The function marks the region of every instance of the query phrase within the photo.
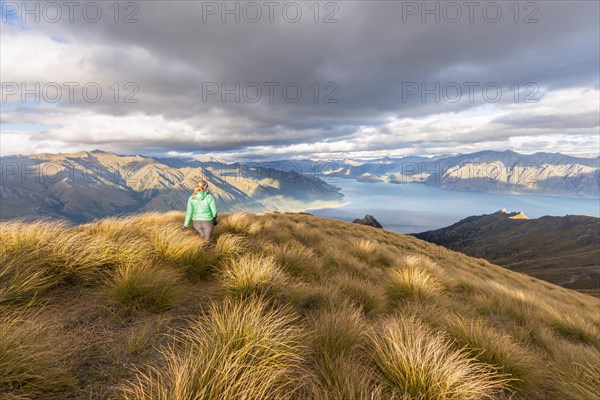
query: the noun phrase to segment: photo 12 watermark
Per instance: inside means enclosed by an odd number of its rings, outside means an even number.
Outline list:
[[[139,92],[139,85],[135,82],[124,82],[126,83],[115,82],[105,86],[97,82],[1,82],[1,100],[2,104],[13,103],[48,103],[52,104],[61,103],[76,103],[83,102],[93,104],[106,99],[115,103],[132,104],[138,104],[140,100],[136,97]]]
[[[270,24],[283,22],[293,24],[301,22],[309,22],[327,24],[339,23],[340,3],[331,1],[219,1],[201,1],[201,23],[248,23],[252,24],[265,22]]]
[[[81,22],[92,23],[98,23],[102,21],[111,21],[115,23],[133,24],[140,22],[140,2],[132,1],[1,1],[2,22],[19,21],[23,23],[47,23],[51,24],[62,23],[77,23]]]
[[[423,81],[419,82],[401,82],[402,103],[414,102],[429,103],[458,103],[464,100],[470,103],[484,102],[489,103],[497,103],[509,97],[512,102],[517,103],[538,103],[540,100],[540,89],[538,84],[534,82],[529,82],[523,83],[515,82],[506,88],[499,83],[491,81],[487,82],[477,82],[473,81],[461,82],[427,82]]]
[[[339,85],[335,82],[312,82],[309,84],[305,84],[297,82],[279,82],[275,81],[259,82],[222,82],[202,82],[201,87],[202,103],[214,102],[227,103],[257,103],[262,102],[275,103],[279,102],[292,103],[298,103],[304,98],[315,103],[339,103],[338,95],[340,90]]]
[[[527,24],[539,23],[540,6],[538,2],[529,1],[525,2],[520,1],[409,1],[401,1],[401,15],[402,23],[416,22],[425,23],[476,23],[480,22],[487,23],[498,23],[504,21]]]

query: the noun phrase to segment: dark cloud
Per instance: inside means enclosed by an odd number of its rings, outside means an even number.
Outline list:
[[[63,104],[64,109],[83,110],[115,116],[134,115],[159,116],[170,121],[181,121],[199,131],[208,126],[212,132],[199,135],[194,142],[147,137],[148,149],[198,150],[207,148],[219,151],[264,145],[276,146],[344,139],[363,126],[380,126],[381,132],[386,133],[385,119],[391,117],[425,118],[433,114],[461,112],[491,103],[481,92],[485,84],[499,84],[503,91],[497,106],[514,104],[513,84],[535,83],[540,100],[547,91],[578,87],[599,87],[599,2],[521,2],[516,24],[513,2],[496,2],[504,13],[496,24],[486,20],[481,9],[493,2],[478,2],[472,23],[468,19],[468,8],[459,1],[463,15],[459,22],[435,21],[431,14],[423,24],[419,15],[411,15],[403,22],[403,9],[414,4],[420,8],[423,2],[365,1],[336,1],[338,23],[314,23],[310,2],[299,2],[304,15],[298,23],[285,22],[280,11],[276,11],[274,24],[269,22],[266,15],[257,23],[220,22],[218,16],[210,16],[203,23],[203,7],[212,4],[222,8],[223,2],[162,1],[139,1],[136,24],[115,23],[107,16],[94,25],[76,17],[76,23],[36,24],[33,28],[66,42],[65,46],[88,46],[97,50],[80,61],[90,67],[90,75],[106,82],[135,82],[139,87],[138,104],[117,103],[107,100],[94,104]],[[587,115],[566,118],[543,116],[502,116],[491,122],[519,128],[593,128],[598,126],[597,116]],[[238,81],[242,86],[255,82],[263,88],[262,100],[253,104],[243,97],[237,103],[230,95],[222,102],[217,94],[204,101],[203,90],[210,81],[232,88]],[[463,91],[460,101],[452,102],[440,92],[422,97],[422,89],[442,89],[457,82]],[[287,82],[302,87],[303,96],[299,102],[287,101],[280,90]],[[269,102],[264,82],[278,82],[274,102]],[[469,98],[467,82],[477,83],[472,102]],[[320,2],[320,20],[335,8],[322,9],[328,3]],[[475,140],[497,139],[497,134],[483,134]],[[427,7],[446,7],[447,2],[428,2]],[[531,12],[538,23],[523,23]],[[390,143],[374,143],[372,149],[386,148]],[[54,132],[50,130],[40,137],[50,140]],[[315,103],[314,98],[315,81],[320,89]],[[328,94],[338,102],[324,102]],[[95,143],[114,140],[107,137],[98,139]],[[415,83],[419,93],[410,95]],[[219,119],[218,126],[206,124]],[[30,62],[37,62],[33,51]],[[456,99],[450,86],[450,98]],[[442,136],[432,142],[447,140]]]

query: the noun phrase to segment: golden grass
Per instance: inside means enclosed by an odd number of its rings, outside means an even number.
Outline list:
[[[452,348],[451,342],[441,334],[430,329],[417,319],[407,319],[391,317],[381,322],[377,330],[371,331],[371,351],[373,365],[382,381],[399,396],[405,396],[409,398],[428,400],[462,400],[492,398],[507,387],[507,382],[503,377],[490,370],[488,366]]]
[[[155,327],[149,324],[144,324],[139,326],[134,326],[131,330],[127,338],[126,348],[126,352],[130,355],[134,356],[148,349],[152,345]]]
[[[220,258],[225,259],[234,257],[243,253],[248,250],[248,246],[246,241],[244,237],[239,235],[225,233],[220,235],[217,239],[215,246],[216,253]]]
[[[161,311],[172,307],[181,296],[180,286],[181,280],[180,274],[173,270],[166,268],[161,268],[150,265],[138,265],[125,265],[114,271],[107,281],[106,288],[106,292],[110,299],[130,310],[145,310],[155,312]]]
[[[421,301],[433,301],[442,295],[444,288],[440,281],[424,270],[419,269],[412,266],[408,266],[391,269],[388,274],[387,292],[390,299],[395,302],[401,304],[406,300]]]
[[[597,366],[600,362],[600,301],[404,235],[304,214],[222,215],[211,242],[204,241],[192,230],[182,230],[183,212],[109,218],[77,227],[50,221],[0,223],[0,398],[251,399],[372,399],[383,400],[470,399],[585,400],[596,397],[600,391]],[[77,338],[71,352],[64,346]]]
[[[252,224],[252,218],[249,214],[243,213],[236,213],[225,216],[219,218],[219,222],[215,230],[215,235],[220,235],[221,233],[240,234],[247,234],[249,229]]]
[[[274,254],[276,263],[285,271],[291,275],[299,278],[312,279],[317,279],[321,277],[322,273],[322,263],[315,253],[310,249],[298,243],[287,243],[289,244],[278,245],[271,251]]]
[[[394,400],[396,397],[383,389],[383,386],[375,381],[373,371],[362,364],[360,360],[355,359],[351,357],[346,358],[344,357],[332,358],[325,356],[320,358],[314,367],[315,373],[314,394],[310,397],[319,400],[337,400],[358,399],[381,400]]]
[[[60,278],[45,268],[43,259],[39,259],[35,253],[13,254],[9,254],[4,246],[0,250],[0,264],[2,267],[0,270],[0,306],[10,304],[22,304],[27,302],[34,298],[38,293],[42,293],[55,286],[60,282]]]
[[[563,370],[561,382],[563,393],[566,399],[578,400],[595,399],[600,398],[600,364],[599,360],[595,360],[582,363],[572,363],[568,369]]]
[[[361,239],[354,239],[351,243],[350,252],[353,256],[371,266],[377,266],[382,267],[389,266],[393,260],[379,244],[371,240]]]
[[[330,287],[324,285],[312,283],[308,283],[300,281],[291,283],[284,294],[287,301],[291,304],[302,314],[312,311],[319,310],[323,308],[328,307],[334,304],[339,304],[342,302],[341,295]]]
[[[553,328],[556,333],[568,339],[592,345],[600,349],[600,329],[592,323],[577,315],[567,314],[562,313],[555,310],[550,310],[548,313],[548,325]]]
[[[258,294],[266,294],[277,295],[283,290],[287,279],[276,264],[273,257],[266,257],[254,254],[248,254],[235,259],[226,261],[220,273],[219,278],[226,291],[232,295],[237,296],[246,297]]]
[[[218,258],[217,254],[206,246],[206,242],[201,238],[194,234],[191,235],[181,230],[173,230],[162,228],[152,230],[150,237],[152,245],[158,256],[164,263],[178,267],[193,279],[203,278],[216,263]]]
[[[331,284],[332,290],[336,290],[349,302],[363,310],[363,312],[370,316],[376,316],[381,314],[387,309],[387,302],[384,291],[372,283],[363,279],[358,278],[354,275],[345,273],[335,276]]]
[[[527,395],[534,398],[543,396],[543,392],[536,392],[543,388],[547,388],[552,385],[547,372],[547,361],[536,352],[527,347],[517,343],[508,335],[499,333],[481,319],[473,320],[455,314],[445,315],[446,332],[455,340],[458,348],[468,350],[477,360],[490,366],[510,379],[509,385],[523,395]]]
[[[65,365],[67,344],[48,340],[54,328],[39,315],[27,311],[21,314],[5,309],[0,309],[0,397],[5,398],[12,396],[27,398],[35,398],[72,387],[75,382]]]
[[[335,308],[331,306],[314,312],[308,316],[308,325],[311,330],[311,338],[312,348],[315,353],[320,356],[326,356],[330,358],[336,358],[353,354],[357,347],[361,346],[367,332],[368,324],[360,310],[354,307],[350,304],[340,304]]]
[[[241,302],[229,299],[220,304],[212,304],[207,316],[192,323],[189,329],[178,333],[175,339],[178,345],[163,350],[163,359],[159,366],[150,366],[138,372],[138,378],[123,389],[123,398],[160,400],[183,399],[209,399],[213,400],[248,399],[290,399],[299,386],[298,376],[301,371],[298,367],[303,361],[301,342],[303,333],[294,323],[295,317],[286,309],[273,310],[261,298],[252,298]]]

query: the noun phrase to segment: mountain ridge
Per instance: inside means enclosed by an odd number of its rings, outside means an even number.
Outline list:
[[[86,222],[98,217],[144,211],[167,211],[185,208],[185,204],[198,179],[207,179],[222,211],[246,211],[259,212],[282,209],[305,209],[311,204],[318,207],[319,203],[338,204],[342,196],[338,189],[315,177],[307,177],[292,171],[283,171],[243,165],[193,161],[176,163],[172,160],[163,161],[158,158],[139,155],[119,155],[109,152],[96,150],[73,153],[43,154],[27,156],[12,156],[0,158],[2,173],[0,184],[0,217],[4,219],[30,217],[66,218],[75,222]]]
[[[332,180],[336,178],[347,178],[361,181],[401,183],[421,183],[451,190],[523,194],[537,194],[600,198],[600,156],[591,158],[579,157],[557,153],[540,152],[531,154],[521,154],[510,150],[502,151],[486,150],[474,153],[426,157],[418,156],[396,157],[386,157],[369,160],[334,160],[325,162],[309,160],[286,161],[302,167],[306,171],[318,171]],[[286,164],[285,160],[250,164],[268,166]]]
[[[530,219],[519,212],[509,213],[505,209],[494,213],[468,217],[447,227],[435,230],[412,234],[416,237],[476,257],[481,257],[512,270],[523,273],[569,288],[598,296],[600,295],[600,218],[592,216],[570,215],[561,217],[551,216]]]

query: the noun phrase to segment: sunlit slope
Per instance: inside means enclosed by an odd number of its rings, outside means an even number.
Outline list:
[[[72,228],[56,222],[1,223],[0,315],[0,398],[249,399],[592,399],[599,396],[600,332],[599,300],[410,237],[371,227],[301,214],[227,215],[221,218],[212,244],[203,243],[194,231],[181,229],[183,213],[146,214],[124,219],[106,219]]]

